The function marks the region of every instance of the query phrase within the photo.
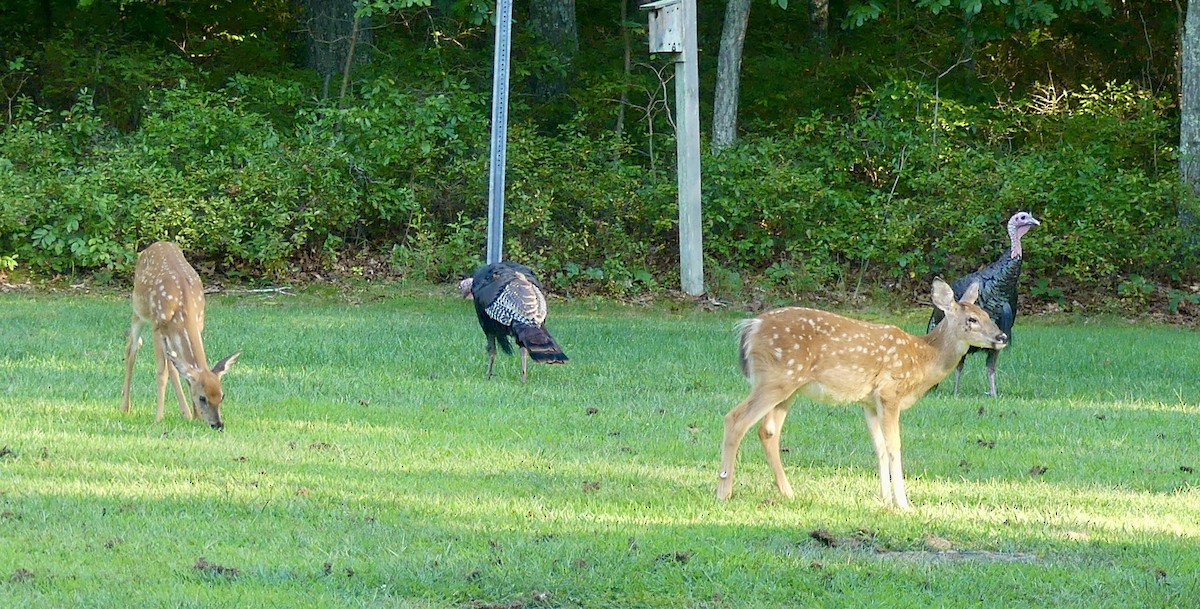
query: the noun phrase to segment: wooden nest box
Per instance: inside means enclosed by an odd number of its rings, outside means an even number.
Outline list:
[[[648,27],[649,49],[650,53],[683,53],[683,9],[682,0],[657,0],[641,5],[640,9],[648,11]]]

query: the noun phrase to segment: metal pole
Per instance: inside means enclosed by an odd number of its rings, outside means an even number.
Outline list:
[[[486,261],[489,265],[502,259],[506,145],[512,13],[512,0],[498,0],[494,58],[491,152],[490,160],[488,220]]]
[[[677,144],[677,172],[679,205],[680,257],[681,286],[684,292],[696,296],[704,293],[701,206],[701,171],[699,111],[699,90],[697,48],[696,0],[683,0],[683,48],[676,64]]]

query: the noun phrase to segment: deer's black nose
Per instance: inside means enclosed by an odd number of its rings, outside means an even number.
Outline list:
[[[217,431],[223,431],[224,426],[223,423],[219,422],[217,423],[210,424],[211,428]]]

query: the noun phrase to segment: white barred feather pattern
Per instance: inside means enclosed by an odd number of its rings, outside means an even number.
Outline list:
[[[485,309],[486,313],[493,319],[501,324],[511,326],[515,322],[532,326],[539,326],[545,321],[547,310],[544,295],[524,274],[517,272],[513,280],[506,284],[501,292],[490,306]]]

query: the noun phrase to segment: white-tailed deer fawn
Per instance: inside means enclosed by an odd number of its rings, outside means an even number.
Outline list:
[[[209,370],[202,340],[204,321],[204,292],[199,276],[174,243],[157,241],[140,253],[135,270],[132,298],[133,313],[125,362],[126,367],[122,398],[122,410],[128,414],[130,407],[130,389],[136,356],[142,343],[140,332],[145,323],[151,324],[157,367],[157,422],[163,419],[167,377],[171,377],[183,417],[190,419],[200,416],[213,428],[220,430],[223,426],[220,407],[224,397],[220,380],[241,354],[235,353],[221,360]],[[190,402],[186,399],[180,380],[180,374],[188,380],[191,398]]]
[[[899,415],[953,370],[970,346],[1000,350],[1009,340],[982,309],[975,305],[980,285],[972,284],[957,303],[950,286],[939,278],[933,282],[932,300],[945,314],[945,320],[925,336],[914,336],[894,326],[872,324],[813,309],[787,308],[773,310],[738,324],[741,368],[753,387],[749,396],[726,415],[717,497],[723,501],[732,495],[735,461],[741,441],[750,427],[761,420],[759,435],[780,492],[789,499],[795,496],[782,465],[779,446],[781,429],[794,396],[798,393],[818,401],[836,404],[862,403],[878,462],[883,502],[905,510],[910,509],[902,469]]]

